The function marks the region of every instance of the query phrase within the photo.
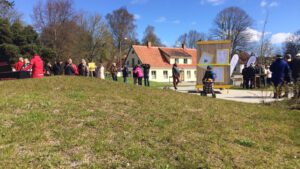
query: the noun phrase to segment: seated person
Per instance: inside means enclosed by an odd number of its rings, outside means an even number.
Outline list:
[[[207,66],[207,69],[204,76],[202,80],[203,84],[205,84],[207,82],[214,82],[215,80],[215,74],[212,70],[212,67],[211,66]]]

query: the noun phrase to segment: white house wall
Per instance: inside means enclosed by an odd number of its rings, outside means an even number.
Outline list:
[[[172,82],[173,79],[169,77],[172,77],[172,70],[171,68],[167,69],[159,68],[151,68],[149,73],[150,79],[150,81],[163,82],[170,82],[168,81]],[[179,69],[184,72],[184,81],[187,82],[194,82],[196,81],[196,77],[195,73],[196,69]],[[152,75],[152,71],[155,71],[156,73],[156,80]],[[164,71],[167,71],[168,73],[168,78],[165,78],[164,73]],[[192,72],[191,73],[191,77],[189,79],[188,76],[188,71]]]

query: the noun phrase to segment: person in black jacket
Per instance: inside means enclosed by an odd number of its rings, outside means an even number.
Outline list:
[[[63,62],[57,61],[56,61],[53,66],[53,73],[55,76],[58,75],[62,75],[63,74],[62,63]]]
[[[256,71],[254,65],[255,64],[251,64],[248,69],[248,73],[249,77],[248,78],[250,79],[248,79],[250,82],[250,89],[251,89],[255,88],[256,84],[255,86],[255,81]]]
[[[144,73],[144,85],[149,87],[150,86],[149,77],[150,66],[151,68],[150,64],[143,64],[142,66]]]
[[[246,89],[244,88],[249,89],[249,79],[248,70],[249,70],[246,64],[245,63],[243,70],[242,69],[243,81],[243,88]]]
[[[124,68],[123,66],[122,71],[124,82],[125,83],[127,84],[128,83],[128,79],[129,73],[128,66],[126,65],[124,65]]]
[[[66,63],[64,70],[65,75],[70,76],[75,75],[75,70],[72,65],[72,62],[69,61],[67,62]]]
[[[294,59],[292,61],[290,65],[291,70],[292,74],[292,76],[294,84],[294,94],[293,98],[300,98],[300,53],[298,53]]]

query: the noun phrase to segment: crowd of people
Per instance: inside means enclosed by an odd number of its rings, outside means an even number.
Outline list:
[[[300,63],[300,53],[293,58],[290,54],[286,54],[284,57],[281,55],[277,55],[275,61],[269,66],[265,66],[257,64],[258,65],[251,64],[248,68],[245,64],[245,68],[242,70],[243,80],[243,88],[252,89],[258,87],[264,87],[274,85],[274,98],[289,97],[289,91],[291,86],[293,86],[293,98],[300,98],[299,85]],[[284,93],[282,96],[283,90],[284,88]]]
[[[46,65],[36,53],[30,61],[26,58],[20,57],[18,62],[16,62],[14,66],[13,71],[26,71],[30,72],[32,78],[38,78],[46,76],[50,76],[54,75],[55,76],[59,75],[74,76],[86,76],[86,77],[90,76],[102,79],[105,79],[105,69],[103,64],[101,63],[97,66],[96,66],[95,70],[91,71],[89,66],[85,59],[82,59],[80,64],[77,65],[73,63],[72,59],[70,58],[64,63],[61,61],[55,61],[52,65],[49,61]],[[144,80],[144,85],[150,87],[149,77],[150,65],[148,64],[139,64],[134,67],[132,71],[133,81],[134,85],[143,85],[143,78]],[[123,77],[124,83],[128,84],[128,77],[132,74],[129,70],[128,65],[124,65],[120,70],[116,63],[112,63],[110,67],[109,65],[108,71],[111,75],[113,81],[118,81],[118,74],[121,70]]]

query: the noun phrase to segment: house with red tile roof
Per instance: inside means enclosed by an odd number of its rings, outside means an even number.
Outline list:
[[[151,81],[163,82],[167,82],[172,81],[172,67],[174,63],[177,63],[181,73],[181,81],[191,82],[196,81],[197,55],[197,49],[187,49],[183,44],[181,48],[153,47],[150,42],[146,46],[138,45],[133,45],[129,51],[125,62],[131,69],[137,64],[150,64],[151,68],[150,69],[149,77]]]

